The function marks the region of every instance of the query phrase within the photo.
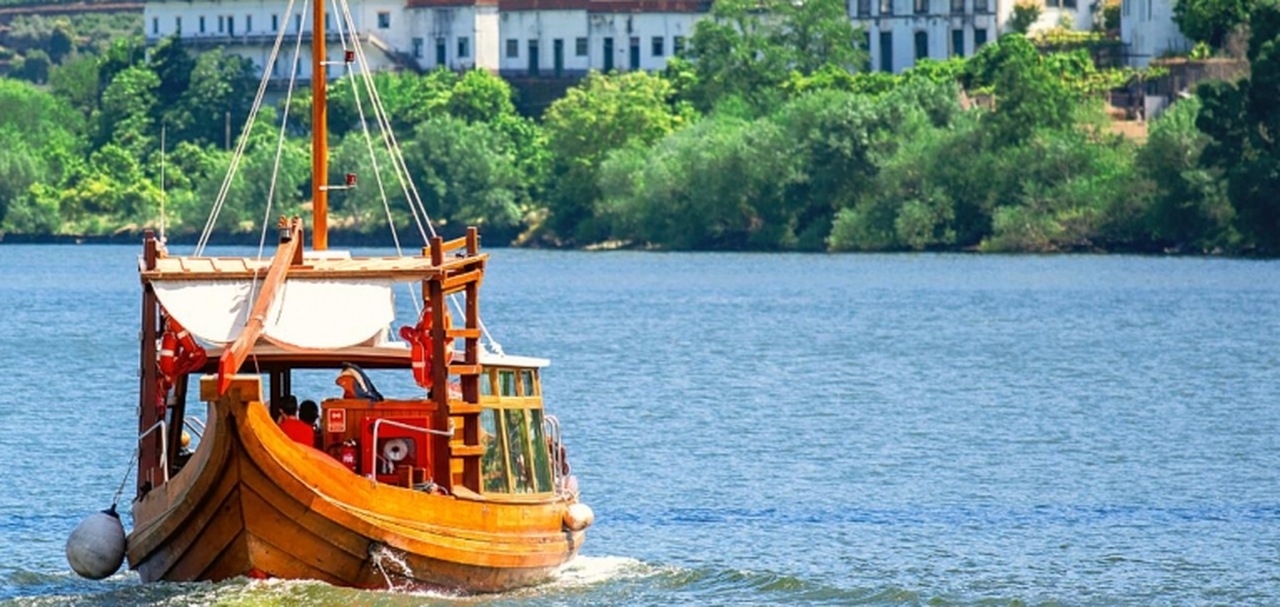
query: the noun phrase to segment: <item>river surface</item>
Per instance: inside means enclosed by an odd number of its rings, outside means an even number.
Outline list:
[[[507,352],[551,358],[543,383],[549,410],[560,417],[584,499],[598,515],[580,557],[547,586],[496,596],[354,591],[312,582],[248,582],[144,585],[127,569],[100,583],[77,579],[63,559],[64,539],[81,518],[108,505],[128,468],[134,437],[139,291],[133,246],[3,246],[0,257],[0,603],[47,605],[379,604],[400,605],[1280,605],[1280,262],[1111,256],[813,255],[602,253],[495,250],[481,300],[484,319]],[[330,377],[297,389],[331,395]]]

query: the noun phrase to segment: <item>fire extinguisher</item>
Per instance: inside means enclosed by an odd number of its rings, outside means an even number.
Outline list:
[[[339,461],[352,471],[358,473],[357,446],[355,439],[351,439],[342,443],[339,454]]]

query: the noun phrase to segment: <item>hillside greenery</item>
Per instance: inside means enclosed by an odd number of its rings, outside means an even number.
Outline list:
[[[1095,67],[1086,50],[1068,45],[1048,51],[1022,35],[1006,35],[965,60],[925,61],[902,75],[859,72],[867,57],[840,1],[721,0],[663,72],[592,73],[535,119],[517,113],[508,83],[486,72],[375,75],[414,183],[397,183],[382,144],[371,161],[358,117],[370,107],[346,80],[331,88],[331,184],[358,173],[360,187],[330,194],[334,229],[389,242],[381,191],[386,191],[397,230],[416,230],[404,201],[411,185],[445,233],[476,223],[490,242],[554,246],[628,246],[660,249],[802,251],[958,250],[1039,252],[1119,250],[1275,254],[1280,251],[1280,209],[1275,99],[1280,93],[1280,11],[1273,0],[1261,0],[1250,10],[1252,79],[1207,85],[1153,122],[1145,144],[1113,133],[1102,102],[1105,91],[1145,74]],[[226,128],[246,119],[259,66],[222,51],[193,54],[173,38],[147,50],[140,37],[119,37],[97,54],[69,53],[50,63],[45,86],[8,78],[0,86],[0,228],[11,234],[130,235],[158,223],[162,208],[170,238],[189,238],[202,228],[231,161]],[[297,93],[288,112],[269,106],[246,133],[245,153],[215,229],[223,235],[254,234],[277,214],[309,214],[309,96]],[[276,154],[281,121],[287,119],[283,147]],[[276,188],[269,185],[279,155]]]

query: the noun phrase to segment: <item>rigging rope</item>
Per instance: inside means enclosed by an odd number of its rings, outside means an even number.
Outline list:
[[[120,485],[115,493],[111,504],[113,510],[118,504],[126,483],[133,469],[134,462],[137,460],[139,451],[136,445],[129,462],[126,467],[126,471],[124,476],[121,481]]]
[[[300,26],[295,44],[294,61],[292,62],[281,124],[278,137],[275,158],[267,198],[266,210],[262,224],[258,253],[258,259],[262,258],[274,200],[274,194],[276,189],[288,120],[293,94],[293,90],[301,58],[302,29]],[[306,12],[306,0],[304,0],[303,11]]]
[[[437,236],[429,214],[413,180],[396,137],[382,99],[368,68],[368,61],[358,37],[353,35],[353,48],[361,69],[359,70],[372,106],[387,149],[395,168],[394,173],[400,182],[410,206],[410,210],[424,242],[429,242],[428,230],[431,238]],[[492,350],[499,355],[505,355],[501,344],[494,339],[484,322],[480,319],[479,327]],[[343,18],[352,32],[356,31],[354,20],[347,0],[333,0],[340,2]],[[357,105],[360,110],[361,123],[367,135],[367,122],[356,90]],[[465,316],[457,297],[451,295],[449,299],[458,314]],[[416,311],[421,314],[420,299],[410,286]],[[394,231],[394,225],[391,221],[388,202],[383,191],[383,205],[387,208],[388,220]],[[370,143],[371,159],[373,154]]]
[[[247,119],[239,137],[230,165],[210,214],[195,249],[195,256],[202,255],[217,219],[223,207],[232,182],[247,145],[248,137],[262,104],[271,73],[269,67],[275,62],[287,28],[282,28],[276,37]],[[291,14],[295,0],[289,0],[286,14]],[[304,11],[306,6],[306,0],[304,0]]]

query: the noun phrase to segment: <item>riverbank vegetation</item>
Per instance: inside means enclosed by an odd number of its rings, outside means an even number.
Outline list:
[[[1280,98],[1280,10],[1273,1],[1258,3],[1249,15],[1251,77],[1238,83],[1210,83],[1153,122],[1145,144],[1114,133],[1104,107],[1104,91],[1144,77],[1143,72],[1097,68],[1084,48],[1048,50],[1017,34],[1004,36],[965,60],[925,61],[902,75],[867,72],[862,34],[852,27],[839,0],[796,2],[721,0],[664,72],[592,73],[535,119],[517,114],[508,84],[485,72],[376,75],[418,192],[445,231],[478,223],[489,241],[552,246],[621,246],[705,250],[803,250],[1160,251],[1274,254],[1280,251],[1280,148],[1270,135],[1280,110],[1264,100]],[[172,38],[145,52],[140,38],[123,38],[97,58],[51,66],[46,89],[8,79],[0,85],[0,227],[9,233],[106,235],[156,225],[163,210],[171,239],[189,237],[201,229],[231,160],[229,130],[247,115],[257,67],[217,50],[194,55]],[[246,134],[245,155],[215,229],[224,234],[257,234],[269,195],[274,215],[306,212],[309,187],[308,94],[295,95],[274,190],[270,187],[282,112],[267,110]],[[352,87],[342,80],[331,89],[331,183],[356,172],[360,187],[330,195],[335,229],[355,234],[389,234]],[[409,226],[402,190],[389,173],[383,177],[398,227]]]

